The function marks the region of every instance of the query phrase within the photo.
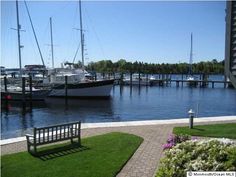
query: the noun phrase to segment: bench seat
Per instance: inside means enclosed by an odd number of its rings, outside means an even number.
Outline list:
[[[58,125],[45,127],[35,128],[33,130],[33,135],[27,134],[26,133],[27,145],[28,152],[32,154],[36,154],[37,152],[37,146],[58,142],[60,141],[71,140],[71,143],[75,143],[73,139],[77,138],[78,140],[77,142],[80,146],[81,142],[81,122],[74,122],[72,123],[62,124]]]

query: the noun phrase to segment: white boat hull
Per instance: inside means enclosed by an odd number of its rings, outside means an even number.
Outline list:
[[[88,98],[95,97],[109,97],[114,81],[115,80],[111,80],[107,81],[97,81],[89,83],[84,83],[78,84],[68,85],[67,90],[67,97],[85,97],[83,98],[90,97]],[[54,97],[65,97],[66,95],[66,91],[64,83],[63,85],[53,88],[54,89],[50,92],[49,96]]]

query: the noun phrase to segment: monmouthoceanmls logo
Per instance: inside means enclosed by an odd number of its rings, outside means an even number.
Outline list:
[[[197,171],[191,172],[193,171],[188,171],[186,175],[188,177],[236,177],[236,172],[230,171],[211,171],[207,172]]]

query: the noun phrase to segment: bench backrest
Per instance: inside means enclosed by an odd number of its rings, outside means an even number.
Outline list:
[[[34,144],[45,144],[58,141],[65,140],[77,137],[80,135],[81,122],[73,122],[75,123],[70,123],[46,127],[34,128]]]

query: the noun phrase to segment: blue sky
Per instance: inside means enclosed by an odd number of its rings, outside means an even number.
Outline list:
[[[193,34],[193,62],[205,61],[214,59],[223,60],[224,56],[225,32],[225,1],[215,1],[206,2],[202,1],[197,2],[189,1],[177,2],[179,1],[151,1],[147,2],[143,1],[82,1],[83,20],[85,32],[86,58],[85,63],[106,59],[116,61],[122,58],[128,61],[141,61],[151,63],[176,63],[189,61],[190,45],[190,39],[191,31]],[[46,44],[50,44],[50,38],[49,17],[53,17],[53,29],[55,65],[58,66],[64,61],[72,61],[75,54],[76,49],[80,42],[79,31],[72,28],[79,28],[79,21],[78,2],[74,1],[29,1],[28,4],[31,15],[42,51],[46,65],[51,67],[51,58],[50,47]],[[1,65],[8,67],[18,67],[17,36],[17,32],[9,28],[16,28],[16,22],[15,1],[1,1]],[[21,32],[23,48],[22,51],[22,65],[31,64],[41,64],[40,58],[23,2],[21,1],[19,6],[20,12],[20,23],[25,32]],[[76,61],[81,59],[80,51],[77,56]]]

